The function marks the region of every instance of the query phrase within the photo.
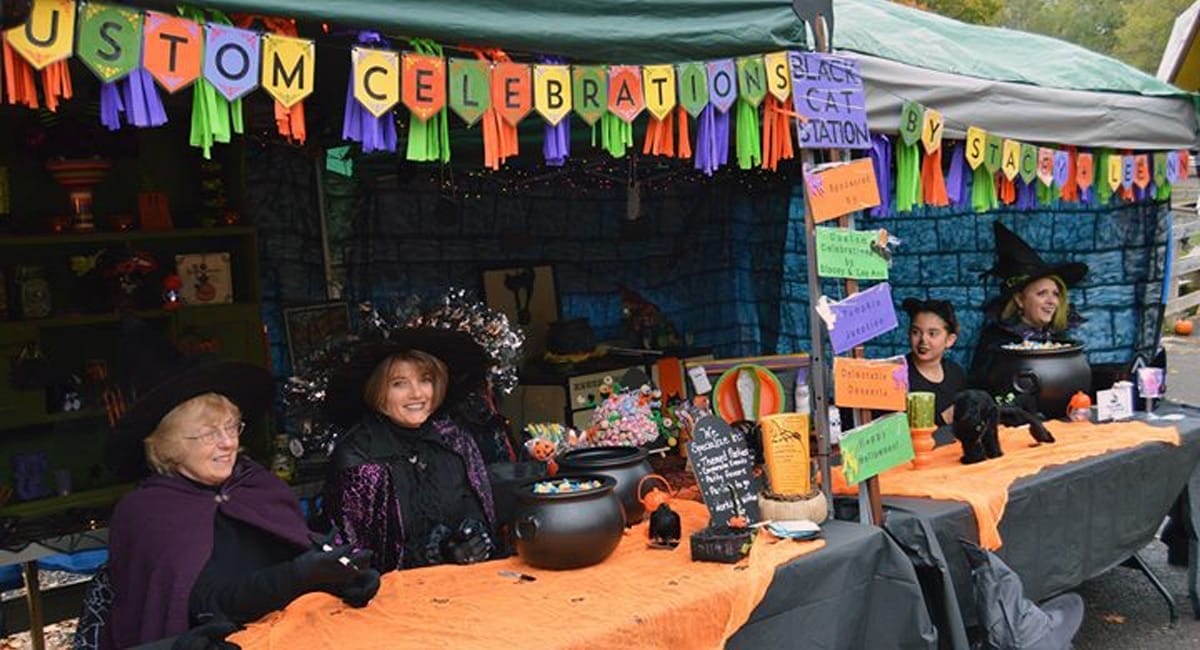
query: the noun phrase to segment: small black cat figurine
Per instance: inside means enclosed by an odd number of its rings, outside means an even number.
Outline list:
[[[964,464],[972,464],[1003,455],[998,436],[998,425],[1013,427],[1028,424],[1031,436],[1039,443],[1054,443],[1055,439],[1037,416],[1018,406],[997,404],[989,394],[981,390],[964,390],[956,396],[954,408],[953,433],[962,445],[963,453],[960,461]]]
[[[681,517],[665,503],[661,503],[651,514],[649,526],[649,535],[652,544],[662,547],[674,548],[679,543],[681,536]]]

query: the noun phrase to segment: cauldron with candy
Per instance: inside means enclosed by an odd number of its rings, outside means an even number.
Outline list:
[[[614,492],[616,481],[611,476],[580,474],[553,477],[525,483],[514,489],[518,504],[513,527],[517,555],[530,566],[548,569],[574,569],[596,564],[607,558],[615,549],[624,533],[625,521],[621,505]]]
[[[1036,401],[1036,409],[1047,418],[1060,418],[1066,416],[1068,404],[1075,393],[1090,391],[1092,375],[1082,344],[1072,341],[1061,341],[1045,343],[1026,342],[996,346],[992,365],[987,372],[987,388],[992,395],[1031,395]]]

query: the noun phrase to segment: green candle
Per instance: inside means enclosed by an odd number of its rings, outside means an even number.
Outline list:
[[[909,392],[907,399],[907,411],[910,428],[930,428],[935,427],[935,394],[931,392],[918,392]]]

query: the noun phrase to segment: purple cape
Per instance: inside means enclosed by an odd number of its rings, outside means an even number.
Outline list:
[[[196,580],[212,553],[214,520],[218,510],[225,516],[259,528],[302,550],[310,545],[309,533],[295,496],[284,482],[252,460],[240,457],[230,478],[217,490],[201,487],[181,477],[151,476],[118,503],[110,523],[109,550],[114,599],[105,630],[102,648],[125,648],[181,633],[189,628],[189,596]]]

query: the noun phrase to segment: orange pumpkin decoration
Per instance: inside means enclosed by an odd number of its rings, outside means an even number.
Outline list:
[[[1086,393],[1079,391],[1073,395],[1068,405],[1068,413],[1077,409],[1090,409],[1092,405],[1092,401]]]
[[[1194,325],[1192,321],[1188,319],[1179,319],[1175,321],[1174,329],[1175,334],[1183,336],[1189,336],[1192,334]]]
[[[656,510],[662,504],[670,500],[674,495],[671,487],[668,481],[660,475],[656,474],[649,474],[641,478],[638,484],[637,491],[640,500],[648,513]],[[657,487],[653,487],[643,494],[642,489],[643,483],[648,479],[656,479],[662,482],[666,487],[666,492]]]

